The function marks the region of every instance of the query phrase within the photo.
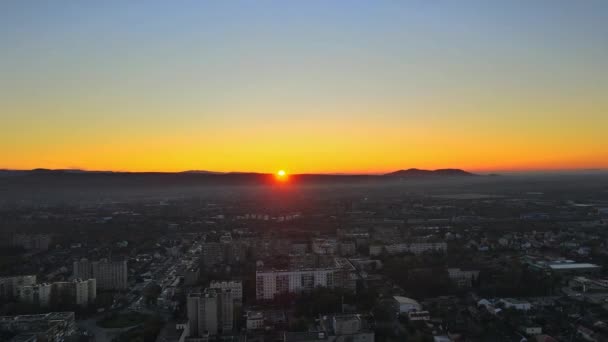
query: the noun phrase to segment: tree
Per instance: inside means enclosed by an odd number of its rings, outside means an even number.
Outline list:
[[[317,317],[321,314],[335,313],[341,311],[342,298],[345,294],[344,292],[336,289],[334,290],[326,288],[316,288],[311,293],[303,294],[296,299],[296,316],[305,316],[311,318]]]

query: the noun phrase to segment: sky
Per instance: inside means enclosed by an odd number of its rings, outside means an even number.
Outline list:
[[[0,169],[67,168],[125,171],[169,171],[200,170],[272,172],[282,168],[291,173],[375,173],[407,168],[460,168],[473,171],[510,170],[548,170],[608,168],[608,0],[520,0],[506,1],[470,0],[348,1],[58,1],[0,0]]]

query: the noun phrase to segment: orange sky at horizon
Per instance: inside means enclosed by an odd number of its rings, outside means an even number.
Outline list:
[[[566,170],[608,168],[608,152],[602,157],[592,153],[580,153],[575,149],[563,153],[558,156],[546,154],[544,158],[536,158],[546,152],[532,147],[527,154],[525,148],[515,148],[511,150],[500,150],[490,153],[483,149],[472,150],[465,147],[461,150],[449,149],[443,150],[439,147],[422,149],[418,152],[406,153],[398,144],[391,149],[385,143],[368,146],[367,150],[360,146],[353,149],[342,150],[337,147],[327,148],[314,142],[308,143],[303,140],[301,145],[285,143],[287,150],[262,146],[239,146],[228,149],[224,146],[215,151],[181,144],[166,144],[157,141],[130,145],[115,144],[110,143],[84,147],[80,145],[76,145],[43,151],[41,155],[31,154],[23,154],[12,157],[13,163],[0,165],[0,168],[15,169],[30,169],[39,168],[96,170],[142,172],[177,172],[189,170],[204,170],[222,172],[251,172],[272,173],[284,168],[289,174],[312,173],[330,173],[371,174],[391,172],[399,169],[416,168],[425,169],[458,168],[473,172],[559,170]],[[491,160],[481,160],[476,154],[496,156]],[[214,147],[222,144],[209,144]]]
[[[282,168],[292,173],[380,173],[409,168],[435,169],[440,168],[459,168],[476,172],[608,168],[608,139],[602,139],[605,132],[602,123],[587,127],[573,113],[565,112],[553,127],[542,120],[517,119],[515,115],[494,117],[490,120],[474,113],[467,116],[452,108],[444,112],[459,119],[447,122],[428,114],[413,118],[387,115],[386,122],[374,120],[375,115],[329,115],[325,120],[284,118],[257,121],[257,115],[249,115],[252,119],[218,118],[214,120],[191,120],[185,123],[162,117],[152,122],[126,117],[99,121],[71,116],[61,120],[54,118],[7,122],[12,129],[0,136],[0,168],[16,169],[51,168],[55,169],[74,168],[92,170],[131,171],[166,171],[205,170],[222,172],[237,171],[273,173]],[[30,135],[26,142],[22,139],[25,131]],[[63,108],[70,108],[74,104],[66,104]],[[101,114],[93,117],[108,118]],[[192,113],[183,115],[196,118]],[[519,127],[523,121],[526,127]]]

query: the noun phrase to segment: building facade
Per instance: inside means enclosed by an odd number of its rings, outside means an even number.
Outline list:
[[[243,298],[243,287],[241,281],[211,281],[209,288],[214,289],[226,290],[230,290],[232,297],[235,302],[241,303]]]
[[[50,313],[31,315],[7,316],[0,317],[0,330],[18,334],[17,337],[21,336],[25,338],[31,336],[35,336],[35,340],[39,341],[54,342],[64,342],[71,336],[76,334],[75,316],[74,312],[52,312]]]
[[[32,285],[36,284],[36,275],[19,275],[21,276],[0,277],[0,298],[5,300],[18,297],[18,288],[21,286],[25,286]]]
[[[109,261],[106,259],[91,262],[86,259],[82,259],[82,260],[74,262],[74,277],[82,279],[95,279],[97,288],[101,290],[126,290],[128,285],[127,275],[128,273],[126,260],[120,261]]]
[[[18,290],[18,297],[21,302],[36,305],[43,307],[48,307],[52,304],[65,305],[76,305],[84,307],[91,305],[96,301],[96,279],[90,279],[86,280],[76,279],[69,282],[64,282],[46,283],[20,286]]]
[[[256,271],[256,298],[259,300],[273,300],[277,295],[285,293],[298,293],[312,291],[315,287],[338,288],[343,288],[355,292],[356,290],[356,275],[354,266],[346,259],[342,258],[334,258],[334,265],[328,267],[320,268],[285,270],[266,270]]]
[[[232,332],[234,325],[234,300],[230,289],[207,289],[201,293],[192,293],[187,296],[187,312],[189,327],[189,337],[203,337],[223,333]]]

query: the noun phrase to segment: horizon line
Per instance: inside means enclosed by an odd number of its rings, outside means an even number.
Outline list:
[[[425,168],[411,167],[407,168],[395,169],[382,171],[326,172],[301,172],[303,173],[288,172],[288,174],[293,176],[302,175],[316,175],[355,176],[359,175],[364,176],[378,176],[404,170],[423,170],[432,171],[449,169],[460,170],[471,173],[484,174],[504,173],[509,174],[538,173],[557,173],[564,172],[568,173],[585,172],[608,172],[608,168],[604,167],[568,168],[534,168],[528,169],[522,168],[494,169],[467,169],[454,167],[438,168]],[[227,174],[252,174],[271,175],[276,173],[276,171],[272,172],[248,171],[219,171],[200,169],[195,169],[175,171],[151,170],[136,171],[130,170],[110,170],[78,168],[54,168],[36,167],[38,168],[24,169],[0,168],[1,171],[23,172],[40,170],[57,171],[73,171],[105,173],[164,173],[169,174],[190,173]]]

